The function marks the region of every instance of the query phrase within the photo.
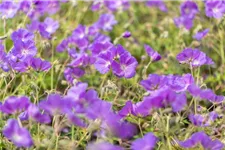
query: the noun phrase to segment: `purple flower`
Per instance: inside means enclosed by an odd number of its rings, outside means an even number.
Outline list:
[[[68,46],[69,43],[68,39],[64,39],[57,47],[56,49],[58,52],[62,52],[66,50]]]
[[[68,102],[61,97],[61,95],[57,94],[51,94],[44,100],[43,100],[39,103],[39,107],[44,110],[48,113],[53,116],[57,114],[61,114],[65,113],[68,109],[70,109],[71,106],[69,106]]]
[[[191,1],[188,0],[188,1],[183,2],[180,7],[181,15],[182,16],[188,16],[190,18],[194,18],[195,16],[199,11],[197,4],[195,2]]]
[[[9,119],[7,122],[7,123],[3,130],[3,135],[8,139],[14,143],[17,147],[23,147],[28,148],[32,146],[33,145],[33,141],[31,136],[29,132],[26,128],[20,127],[20,126],[17,120],[13,119]]]
[[[187,90],[188,86],[194,83],[194,79],[192,75],[190,74],[186,74],[182,76],[176,75],[168,75],[167,78],[167,86],[171,88],[173,90],[177,92],[183,92]]]
[[[65,79],[71,83],[72,84],[74,79],[82,77],[85,73],[86,72],[82,69],[78,67],[73,68],[71,67],[67,67],[64,71],[64,75]]]
[[[179,94],[167,87],[168,88],[163,88],[157,91],[156,91],[149,96],[144,97],[142,102],[140,102],[133,106],[136,106],[134,107],[133,107],[135,115],[137,115],[146,116],[150,114],[152,110],[162,108],[166,108],[164,107],[171,106],[174,113],[180,111],[186,106],[187,102],[186,94],[184,93],[179,93]]]
[[[218,150],[222,150],[224,148],[224,144],[220,142],[220,141],[216,139],[217,140],[213,140],[207,135],[202,131],[198,132],[197,132],[193,134],[192,135],[189,139],[185,140],[186,141],[179,142],[179,145],[184,148],[192,148],[196,146],[197,144],[201,144],[204,148],[205,149]]]
[[[49,38],[47,39],[51,38],[51,35],[59,28],[59,24],[58,21],[55,21],[51,18],[46,18],[43,23],[40,24],[39,27],[40,34],[45,38]]]
[[[126,31],[121,35],[125,38],[129,38],[131,36],[131,32],[127,31]]]
[[[51,118],[48,114],[44,113],[41,112],[39,108],[35,105],[31,104],[28,108],[27,111],[27,115],[28,113],[29,118],[37,122],[47,124],[51,122]]]
[[[107,41],[108,42],[97,42],[99,41],[95,42],[91,45],[90,49],[92,53],[92,55],[95,55],[93,56],[98,55],[101,53],[107,53],[108,50],[113,47],[113,44],[112,43]]]
[[[203,127],[211,125],[212,123],[213,122],[217,119],[219,115],[215,112],[213,111],[214,112],[210,112],[210,113],[205,115],[195,114],[191,114],[189,115],[189,119],[192,123],[193,124],[197,126],[201,126]]]
[[[28,30],[31,32],[34,32],[39,30],[39,26],[41,23],[37,20],[32,20],[32,21],[29,25],[28,23],[26,27],[27,29]]]
[[[156,7],[160,9],[161,11],[165,12],[169,11],[168,10],[165,4],[162,0],[150,0],[146,2],[146,5],[150,7]]]
[[[21,42],[33,41],[34,39],[34,34],[25,29],[18,29],[18,30],[13,32],[11,35],[12,41],[13,39],[14,44],[18,42],[18,41]]]
[[[29,70],[31,66],[32,58],[34,58],[30,56],[25,58],[21,61],[12,63],[11,65],[12,69],[13,69],[19,72],[25,72]]]
[[[0,42],[0,67],[3,71],[8,72],[10,69],[9,63],[8,62],[7,55],[4,50],[4,46],[1,44],[1,40]]]
[[[140,83],[145,89],[146,90],[152,93],[155,91],[159,90],[163,88],[167,87],[177,92],[183,92],[187,90],[188,86],[194,83],[194,79],[191,74],[186,74],[182,76],[176,75],[160,75],[162,76],[155,74],[150,74],[146,80],[142,80]]]
[[[130,4],[128,0],[116,0],[118,1],[110,0],[105,0],[104,3],[107,8],[112,11],[115,11],[119,9],[120,10],[125,10],[129,8]]]
[[[86,27],[82,25],[78,25],[78,26],[73,32],[71,37],[69,38],[70,42],[72,42],[76,44],[78,48],[79,47],[80,49],[84,49],[88,47],[89,41],[88,36],[88,32]]]
[[[195,97],[200,97],[200,98],[208,100],[215,103],[220,103],[224,100],[224,96],[220,95],[216,95],[211,89],[206,89],[202,90],[201,88],[194,84],[190,85],[189,84],[188,90],[191,95]]]
[[[3,0],[0,5],[0,17],[3,18],[7,19],[12,18],[14,17],[17,12],[19,7],[17,3],[13,2],[14,1]]]
[[[141,81],[140,84],[141,85],[145,88],[146,91],[154,91],[159,89],[165,86],[167,82],[167,80],[166,76],[161,76],[157,74],[149,74],[148,78],[144,80]]]
[[[192,29],[193,23],[195,16],[199,11],[198,7],[196,3],[191,1],[186,1],[182,3],[180,7],[181,15],[180,17],[174,18],[174,22],[177,27],[182,28],[180,27],[184,27],[188,30]]]
[[[22,96],[11,96],[9,97],[8,97],[0,107],[0,111],[7,114],[14,114],[19,112],[24,111],[29,107],[30,103],[30,101],[28,97]]]
[[[39,58],[34,58],[30,61],[33,61],[31,63],[31,67],[37,71],[48,71],[51,67],[51,63],[47,61],[44,61]]]
[[[223,0],[206,0],[205,5],[205,10],[206,16],[211,17],[218,18],[222,18],[225,13],[225,4]]]
[[[134,150],[153,150],[156,145],[157,141],[158,143],[158,138],[152,133],[151,132],[146,134],[145,133],[144,137],[137,139],[136,140],[132,142],[131,149]]]
[[[113,145],[110,143],[104,142],[100,142],[98,143],[94,143],[88,144],[87,148],[85,149],[88,150],[123,150],[123,148],[118,146]]]
[[[67,93],[67,97],[71,97],[73,100],[74,101],[78,101],[81,97],[82,99],[81,95],[82,97],[85,93],[87,89],[88,85],[87,83],[80,83],[70,88]]]
[[[179,28],[184,27],[188,30],[190,30],[192,28],[193,24],[193,19],[188,17],[189,16],[179,16],[181,17],[174,18],[174,22],[177,27]]]
[[[144,46],[145,50],[150,57],[152,61],[159,61],[161,58],[160,54],[152,49],[151,47],[145,44]]]
[[[122,117],[124,117],[128,115],[129,114],[135,115],[134,108],[134,107],[131,101],[129,101],[131,100],[127,101],[123,108],[117,113]]]
[[[105,52],[107,53],[103,53],[99,55],[96,59],[95,65],[94,63],[96,69],[102,74],[104,74],[108,72],[110,70],[112,62],[112,54],[109,52]]]
[[[94,11],[95,11],[99,10],[102,6],[102,2],[97,0],[95,1],[94,1],[91,7],[91,10]]]
[[[204,65],[213,65],[214,63],[211,58],[210,58],[203,52],[197,49],[195,49],[187,48],[182,51],[182,52],[177,55],[177,60],[181,63],[185,63],[191,65],[193,67],[198,67]]]
[[[30,40],[23,42],[18,41],[15,43],[14,44],[14,48],[12,50],[12,54],[21,60],[23,60],[29,57],[32,57],[36,55],[37,53],[37,49],[34,42]]]
[[[112,30],[114,25],[117,24],[117,20],[116,22],[115,18],[113,14],[102,14],[99,19],[95,24],[98,28],[103,30],[106,31],[110,31]]]
[[[209,29],[206,29],[202,31],[197,33],[193,36],[193,38],[199,41],[206,36],[209,31]]]
[[[115,59],[112,63],[112,69],[114,74],[119,77],[131,78],[135,75],[136,71],[136,68],[138,64],[137,60],[132,56],[128,54],[123,54],[125,55],[121,55],[120,58],[119,62],[116,62]]]

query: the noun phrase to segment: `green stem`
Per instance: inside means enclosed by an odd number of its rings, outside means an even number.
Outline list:
[[[60,135],[57,135],[56,137],[56,141],[55,150],[58,150],[58,143]]]
[[[75,129],[74,126],[72,126],[72,129],[71,138],[73,142],[74,140]]]
[[[222,67],[223,66],[225,62],[224,55],[224,45],[223,44],[224,40],[223,33],[221,32],[219,32],[220,38],[220,51],[222,63]]]
[[[170,140],[169,133],[170,127],[169,123],[170,119],[170,116],[167,116],[167,123],[166,127],[167,133],[166,138],[167,136],[168,149],[171,150],[172,150],[171,141]]]
[[[147,66],[145,66],[142,73],[143,77],[143,78],[147,78],[147,70],[150,65],[152,61],[150,58],[149,64],[148,62]]]
[[[53,42],[51,42],[52,46],[52,53],[51,60],[52,64],[51,75],[51,90],[53,90],[54,86],[54,49]]]

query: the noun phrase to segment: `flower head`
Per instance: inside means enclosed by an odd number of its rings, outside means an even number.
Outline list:
[[[148,150],[146,149],[151,150],[153,150],[155,146],[158,141],[158,138],[152,133],[148,133],[142,138],[136,139],[136,140],[132,142],[132,147],[131,145],[132,150],[146,150],[144,149]]]
[[[3,113],[10,114],[14,114],[19,112],[24,111],[29,107],[30,103],[30,101],[28,97],[22,96],[11,96],[7,98],[6,98],[4,102],[0,107],[0,109]]]
[[[203,52],[197,49],[195,49],[187,48],[182,51],[182,52],[177,55],[177,60],[181,63],[185,63],[191,65],[193,67],[198,67],[204,65],[213,65],[214,63],[211,58],[210,58]]]
[[[224,144],[220,142],[220,141],[216,139],[217,140],[212,140],[209,136],[202,131],[198,132],[197,132],[193,134],[192,135],[189,139],[185,140],[186,141],[179,142],[179,145],[184,148],[192,148],[196,146],[197,144],[201,144],[204,148],[205,149],[218,150],[222,150],[224,148]]]
[[[193,38],[199,41],[206,36],[209,31],[209,29],[206,29],[202,31],[197,33],[193,36]]]
[[[26,128],[20,127],[20,126],[17,120],[13,119],[9,119],[7,122],[7,123],[3,130],[3,135],[8,139],[14,143],[17,147],[23,147],[28,148],[32,146],[33,145],[33,141],[31,136],[29,132]]]
[[[14,1],[3,0],[0,5],[0,17],[3,18],[7,18],[5,19],[12,18],[13,18],[17,12],[19,7],[17,3],[13,2]]]
[[[145,49],[145,50],[150,57],[152,61],[159,61],[161,58],[160,54],[152,49],[150,46],[146,45],[144,45]]]
[[[113,14],[102,14],[99,19],[96,23],[96,26],[100,29],[104,30],[105,31],[110,31],[112,30],[114,25],[117,24],[117,20],[116,22],[115,18]]]
[[[147,6],[150,7],[156,7],[160,9],[161,11],[166,12],[168,11],[167,7],[163,1],[161,0],[148,0],[146,3]]]

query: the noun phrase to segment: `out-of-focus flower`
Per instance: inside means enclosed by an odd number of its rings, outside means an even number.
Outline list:
[[[157,52],[153,50],[150,46],[145,44],[144,46],[145,50],[150,57],[152,61],[159,61],[161,59],[161,55]]]
[[[217,113],[213,111],[214,112],[210,112],[210,113],[205,115],[197,114],[191,114],[189,115],[189,119],[192,123],[193,124],[197,126],[201,126],[203,127],[211,125],[212,123],[213,122],[217,119],[219,115]]]
[[[225,4],[223,0],[206,0],[205,3],[205,10],[206,16],[211,17],[218,18],[222,18],[225,13]]]
[[[128,9],[130,5],[129,0],[115,0],[117,1],[111,0],[104,0],[104,4],[109,10],[113,11],[120,10],[124,10]]]
[[[19,112],[24,111],[29,107],[30,103],[30,101],[28,97],[24,96],[11,96],[7,98],[6,98],[4,102],[0,107],[0,111],[7,114],[15,114]]]
[[[140,83],[145,89],[146,90],[150,92],[153,92],[161,89],[167,87],[177,92],[182,92],[186,91],[189,86],[190,85],[194,83],[194,79],[191,74],[186,74],[182,76],[176,75],[160,75],[162,76],[155,74],[150,74],[147,79],[141,81]]]
[[[179,145],[184,148],[192,148],[196,146],[197,144],[201,144],[204,148],[204,149],[217,150],[222,150],[224,148],[224,144],[220,142],[220,141],[216,139],[217,140],[212,140],[209,136],[202,131],[198,132],[197,132],[193,134],[192,135],[189,139],[185,140],[186,141],[179,142]]]
[[[33,141],[31,136],[29,132],[26,128],[20,127],[20,126],[17,120],[13,119],[9,119],[7,122],[7,123],[3,130],[3,134],[6,138],[10,140],[18,147],[23,147],[28,148],[32,146],[33,145]]]
[[[94,143],[88,144],[87,148],[85,149],[88,150],[123,150],[123,148],[118,146],[116,146],[110,143],[106,142],[97,142],[99,143]]]
[[[40,34],[45,38],[49,38],[47,39],[51,38],[51,35],[59,28],[59,24],[58,21],[56,21],[51,18],[46,18],[43,23],[41,23],[39,24],[39,28]]]
[[[193,38],[199,41],[206,36],[209,31],[209,29],[206,29],[202,31],[197,33],[193,36]]]
[[[62,95],[56,94],[51,94],[44,100],[42,100],[39,104],[40,109],[46,110],[44,111],[46,112],[53,116],[57,114],[62,114],[66,112],[67,110],[71,108],[71,107],[68,102],[64,100],[61,96]]]
[[[136,140],[132,142],[131,149],[134,150],[153,150],[156,145],[157,141],[158,143],[158,138],[152,133],[151,132],[146,134],[145,133],[144,137],[137,139]]]
[[[196,15],[199,11],[198,7],[196,3],[192,1],[186,1],[182,3],[180,7],[181,14],[182,15],[176,18],[174,18],[174,22],[177,27],[182,28],[180,27],[184,27],[188,30],[190,30],[192,28],[194,19]]]
[[[157,74],[149,74],[148,78],[144,80],[141,81],[140,84],[141,85],[145,88],[146,91],[154,91],[159,89],[165,86],[167,82],[167,80],[166,76],[161,76]]]
[[[33,58],[31,61],[31,66],[34,70],[39,71],[48,71],[51,67],[51,63],[47,61],[45,61],[39,58]]]
[[[32,20],[30,24],[27,24],[26,29],[27,27],[27,30],[31,31],[29,32],[34,32],[38,30],[39,30],[39,26],[41,23],[37,20]]]
[[[36,105],[32,104],[28,107],[27,112],[27,114],[29,118],[35,121],[40,123],[44,123],[47,124],[51,122],[51,118],[48,114],[44,113],[42,113],[38,107]]]
[[[10,65],[9,65],[6,52],[4,51],[4,47],[1,42],[0,40],[0,67],[3,71],[8,72],[10,69]]]
[[[129,38],[131,36],[131,32],[127,31],[126,31],[121,35],[125,38]]]
[[[191,65],[193,67],[199,67],[203,65],[213,65],[214,63],[211,58],[210,58],[203,52],[197,49],[195,49],[187,48],[182,51],[182,52],[177,55],[177,60],[181,63],[185,63]]]
[[[73,68],[71,67],[67,67],[64,71],[64,76],[67,81],[72,84],[73,84],[74,79],[82,77],[85,73],[86,72],[82,69],[78,67]]]
[[[18,42],[22,42],[33,41],[34,39],[34,34],[25,29],[21,29],[23,28],[19,29],[15,31],[11,34],[11,37],[14,43],[14,44]]]
[[[186,1],[182,3],[180,7],[181,15],[182,16],[188,16],[190,18],[194,18],[195,16],[199,11],[197,4],[193,1]]]
[[[115,18],[113,14],[102,14],[99,19],[96,23],[95,25],[100,29],[104,30],[105,31],[110,31],[112,30],[114,25],[117,24],[117,20],[116,22]]]
[[[138,64],[137,60],[132,56],[128,54],[124,54],[126,55],[121,55],[120,58],[119,62],[118,62],[114,60],[112,63],[112,69],[114,74],[119,77],[132,78],[134,76],[136,72],[136,68]]]
[[[37,53],[37,49],[33,41],[29,40],[28,41],[22,42],[23,41],[18,41],[15,43],[14,44],[14,48],[12,50],[12,54],[17,57],[17,58],[21,60],[25,60],[26,58],[35,56]]]
[[[96,56],[97,55],[101,54],[102,53],[107,53],[108,50],[113,47],[113,44],[112,43],[107,41],[108,42],[95,42],[91,45],[90,50],[92,51],[92,55]]]
[[[17,12],[19,7],[18,4],[12,1],[7,0],[3,0],[0,4],[0,17],[3,18],[7,19],[12,18],[14,17]]]
[[[168,11],[167,7],[163,1],[161,0],[150,0],[146,2],[146,5],[150,7],[156,7],[160,9],[161,11],[166,12]]]
[[[195,97],[200,97],[201,99],[205,99],[211,101],[209,102],[218,103],[222,103],[220,102],[224,101],[224,96],[220,95],[216,95],[211,89],[202,89],[196,85],[195,84],[191,84],[190,86],[189,84],[188,90],[191,95]]]
[[[112,62],[112,56],[110,52],[105,52],[107,53],[103,53],[98,56],[95,63],[95,67],[101,74],[105,74],[106,73],[110,70]]]

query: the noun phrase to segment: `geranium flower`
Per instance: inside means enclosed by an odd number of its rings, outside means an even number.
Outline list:
[[[29,132],[26,128],[20,127],[20,126],[17,120],[13,119],[9,119],[7,122],[7,123],[3,130],[3,135],[8,139],[14,143],[17,147],[23,147],[28,148],[32,146],[33,145],[33,141],[31,136]]]

